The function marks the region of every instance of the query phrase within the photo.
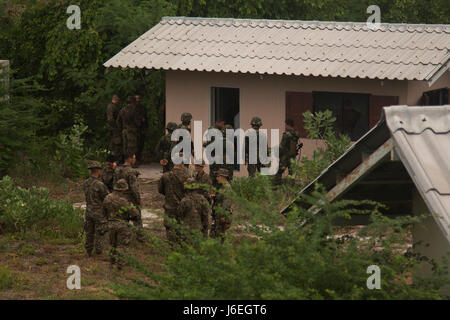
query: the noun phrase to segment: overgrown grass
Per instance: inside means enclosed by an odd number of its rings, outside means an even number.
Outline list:
[[[19,236],[25,237],[30,234],[37,233],[41,237],[49,239],[57,239],[62,238],[79,239],[81,235],[83,222],[82,210],[73,208],[72,204],[67,201],[54,200],[49,197],[50,193],[48,189],[34,187],[26,189],[15,186],[13,180],[7,176],[0,180],[0,233],[13,233]]]
[[[15,276],[13,274],[9,269],[7,266],[0,266],[0,291],[2,290],[6,290],[11,289],[13,288],[16,282]]]

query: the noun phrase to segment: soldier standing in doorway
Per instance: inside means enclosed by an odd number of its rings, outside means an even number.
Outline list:
[[[121,129],[118,128],[117,123],[117,118],[119,114],[120,110],[119,104],[120,100],[119,96],[115,93],[112,98],[112,102],[108,105],[106,110],[108,131],[110,135],[110,143],[109,145],[110,151],[117,161],[121,162],[122,160],[123,153],[122,138],[122,134]]]

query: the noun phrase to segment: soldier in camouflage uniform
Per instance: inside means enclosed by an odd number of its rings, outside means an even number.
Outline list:
[[[104,170],[102,171],[101,178],[102,182],[107,186],[110,192],[112,192],[113,188],[113,186],[114,172],[117,165],[116,160],[114,156],[110,154],[111,155],[108,155],[105,162],[106,162],[106,166]]]
[[[226,149],[225,138],[226,133],[225,128],[225,124],[224,120],[220,119],[217,119],[215,125],[207,130],[212,129],[216,129],[220,131],[221,131],[224,151],[223,155],[224,159],[224,163],[223,164],[215,163],[211,163],[209,166],[209,173],[212,183],[214,187],[218,187],[218,183],[216,177],[217,177],[217,173],[220,168],[224,168],[225,166],[226,152],[225,154]],[[205,147],[214,142],[215,138],[214,136],[209,142],[204,143]],[[210,154],[214,157],[214,153]]]
[[[165,201],[164,206],[165,212],[164,225],[166,229],[166,234],[168,241],[173,242],[171,243],[179,242],[178,217],[178,207],[185,194],[184,189],[184,183],[189,177],[188,170],[184,167],[183,162],[175,166],[172,170],[163,174],[159,181],[158,191],[165,196]]]
[[[245,160],[247,164],[247,168],[249,176],[250,177],[254,177],[256,174],[256,172],[261,172],[261,167],[262,169],[263,165],[260,161],[259,154],[259,143],[261,135],[259,131],[260,127],[262,126],[262,122],[260,118],[258,117],[253,117],[250,123],[251,127],[256,131],[256,144],[257,148],[256,149],[257,163],[255,164],[249,164],[249,156],[250,150],[249,143],[250,139],[247,135],[245,138]]]
[[[118,94],[114,94],[112,98],[112,102],[108,105],[106,110],[108,131],[110,135],[110,142],[109,147],[112,154],[118,161],[122,161],[123,152],[122,139],[122,131],[118,128],[117,123],[117,118],[120,111],[119,103],[120,101]]]
[[[281,185],[282,176],[283,172],[288,168],[290,174],[292,174],[291,163],[291,159],[295,159],[297,155],[297,148],[299,136],[298,132],[294,128],[294,123],[292,119],[288,119],[285,121],[286,125],[286,130],[283,134],[282,139],[280,143],[279,151],[280,155],[279,168],[274,178],[274,185]]]
[[[118,180],[123,179],[127,182],[129,189],[124,192],[124,196],[138,209],[139,213],[138,217],[134,221],[133,219],[133,223],[138,229],[137,234],[136,234],[138,241],[143,241],[143,233],[141,229],[143,227],[142,223],[141,212],[141,199],[138,180],[139,172],[132,167],[136,160],[135,154],[127,154],[125,157],[125,163],[115,169],[114,176],[114,185]]]
[[[156,153],[159,155],[160,163],[163,167],[163,173],[170,171],[173,167],[173,163],[171,157],[171,152],[175,144],[174,141],[171,141],[172,132],[177,129],[177,124],[173,122],[169,122],[166,127],[168,133],[162,137],[159,141],[156,147]]]
[[[191,126],[192,114],[190,113],[182,113],[181,118],[181,123],[182,124],[178,125],[178,129],[183,129],[187,130],[191,135]],[[194,152],[194,147],[192,137],[191,138],[191,154],[195,153]],[[183,139],[181,136],[179,139],[179,142],[183,141]],[[189,168],[189,164],[185,164],[185,168]]]
[[[202,194],[202,187],[198,184],[194,178],[189,178],[184,182],[185,195],[178,207],[178,218],[182,227],[182,240],[189,243],[190,238],[194,233],[199,232],[203,234],[204,238],[207,238],[209,227],[209,216],[211,212],[210,206],[205,198]]]
[[[223,149],[224,157],[224,163],[223,167],[228,170],[228,181],[232,181],[233,180],[234,172],[234,168],[235,164],[233,163],[226,163],[226,153],[227,143],[226,143],[228,140],[226,136],[226,130],[229,129],[234,130],[233,126],[227,124],[227,125],[224,126],[223,135],[224,133],[224,151]],[[235,150],[236,142],[234,138],[232,141],[229,141],[229,146],[234,149],[233,151],[235,156],[236,154],[236,148]],[[229,160],[233,160],[235,159],[231,159]]]
[[[102,168],[100,164],[96,161],[92,161],[88,168],[91,170],[91,175],[88,179],[84,181],[82,185],[86,200],[86,208],[84,226],[84,230],[86,234],[86,240],[85,247],[89,257],[91,257],[93,251],[97,254],[101,254],[103,249],[103,237],[107,230],[107,222],[104,218],[102,208],[104,199],[108,195],[109,191],[100,179]]]
[[[210,176],[204,171],[205,161],[204,163],[203,159],[201,164],[195,164],[195,169],[194,178],[196,182],[196,183],[201,184],[205,186],[207,186],[207,188],[203,188],[202,192],[204,196],[208,201],[214,196],[212,188],[212,182]]]
[[[116,264],[120,270],[123,264],[124,248],[128,246],[131,240],[132,232],[130,225],[128,223],[129,220],[134,220],[139,216],[139,212],[131,202],[127,200],[124,194],[128,189],[128,185],[125,179],[119,179],[114,185],[112,193],[108,194],[103,202],[103,213],[104,217],[108,222],[108,226],[111,249],[110,250],[110,257],[111,265]]]
[[[147,131],[149,126],[148,121],[147,111],[144,105],[141,104],[141,95],[137,94],[135,95],[136,103],[136,121],[138,125],[137,130],[137,151],[136,156],[138,161],[143,162],[143,151],[145,143],[145,139]]]
[[[124,154],[137,154],[137,129],[139,125],[136,114],[136,106],[135,108],[136,101],[134,96],[128,96],[127,101],[128,105],[120,111],[117,120],[117,125],[118,129],[122,132],[123,150]]]
[[[224,241],[224,235],[226,231],[230,228],[232,221],[232,202],[225,194],[231,187],[228,181],[228,172],[225,168],[220,168],[217,173],[217,179],[220,187],[219,187],[214,199],[214,203],[212,212],[213,220],[213,224],[211,228],[211,232],[210,237],[215,238],[220,237],[222,242]]]

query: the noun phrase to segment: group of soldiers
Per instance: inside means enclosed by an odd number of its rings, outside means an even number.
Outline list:
[[[141,159],[148,123],[145,109],[140,103],[140,95],[128,96],[126,107],[120,109],[118,105],[120,101],[119,96],[113,95],[112,103],[107,106],[107,121],[110,134],[110,154],[107,158],[105,168],[98,161],[92,161],[89,167],[91,175],[83,184],[86,200],[86,212],[84,229],[86,234],[86,251],[89,256],[102,254],[105,235],[109,232],[111,264],[121,268],[123,264],[124,251],[135,233],[137,241],[144,241],[144,237],[141,212],[141,199],[138,180],[139,172],[135,168],[137,159]],[[232,220],[232,204],[227,191],[231,188],[230,183],[233,178],[234,164],[209,164],[209,175],[205,171],[205,163],[195,164],[192,173],[187,164],[173,164],[170,153],[177,142],[171,140],[172,132],[177,129],[186,129],[190,134],[192,114],[183,112],[180,125],[170,121],[166,127],[168,133],[159,140],[156,150],[164,173],[159,181],[158,192],[165,196],[164,209],[164,224],[168,241],[172,244],[191,244],[195,234],[205,238],[209,237],[218,238],[223,242],[225,232],[230,228]],[[280,146],[280,167],[274,178],[274,185],[280,184],[282,175],[287,167],[291,174],[291,160],[296,158],[299,147],[298,142],[299,136],[294,129],[294,122],[288,118]],[[222,133],[222,138],[226,141],[226,129],[233,128],[222,119],[218,119],[213,127]],[[250,124],[256,132],[258,149],[262,122],[259,117],[254,117]],[[254,177],[264,165],[257,159],[256,163],[247,165],[249,176]],[[248,139],[245,151],[246,164],[249,159]]]
[[[123,254],[122,250],[130,243],[133,234],[131,226],[129,222],[133,223],[137,240],[142,242],[144,239],[142,228],[141,205],[141,200],[138,179],[139,172],[131,167],[136,163],[136,154],[125,154],[123,164],[118,166],[115,158],[111,155],[107,156],[105,169],[98,161],[91,161],[89,168],[91,172],[91,176],[83,182],[83,189],[86,199],[86,210],[84,228],[86,235],[86,239],[85,248],[89,257],[95,254],[100,256],[103,251],[105,234],[109,232],[109,238],[111,247],[110,254],[111,264],[116,265],[121,269],[123,262],[122,258]]]
[[[295,160],[303,144],[298,144],[299,134],[294,128],[294,123],[292,119],[285,120],[285,128],[279,148],[279,168],[273,179],[274,185],[280,185],[281,181],[282,175],[287,168],[292,175],[291,160]],[[171,141],[172,133],[177,129],[186,129],[190,134],[192,115],[184,112],[181,116],[181,124],[178,125],[174,122],[169,122],[166,127],[167,133],[160,140],[157,145],[156,150],[163,168],[163,173],[172,170],[174,166],[171,157],[172,149],[177,142]],[[218,118],[214,126],[209,129],[218,129],[222,133],[223,145],[223,154],[224,158],[222,164],[214,163],[209,165],[209,174],[214,187],[218,187],[217,178],[217,173],[220,169],[224,169],[228,171],[228,180],[232,182],[234,169],[234,164],[226,163],[226,129],[233,129],[231,125],[225,125],[225,120]],[[256,134],[256,155],[257,153],[256,163],[249,163],[249,136],[245,137],[245,164],[246,162],[249,177],[254,177],[258,171],[259,174],[263,165],[260,160],[259,153],[261,134],[260,129],[262,126],[262,120],[258,117],[253,117],[250,123]],[[212,138],[210,141],[203,144],[206,146],[214,141]],[[233,140],[232,144],[236,145]]]
[[[147,110],[141,102],[142,97],[138,94],[127,96],[127,105],[121,109],[119,105],[120,99],[118,95],[114,93],[111,103],[108,104],[106,112],[108,130],[110,134],[110,151],[117,161],[122,162],[125,154],[135,154],[138,162],[142,161],[145,139],[149,124],[148,123]]]

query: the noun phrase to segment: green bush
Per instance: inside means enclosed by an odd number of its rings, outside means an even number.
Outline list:
[[[74,125],[68,133],[60,133],[56,140],[56,145],[55,160],[61,164],[63,168],[63,176],[72,178],[85,177],[86,175],[88,165],[87,160],[85,157],[84,144],[84,138],[82,137],[88,127],[81,123]]]
[[[50,238],[66,238],[79,239],[82,229],[83,221],[82,210],[73,208],[71,202],[51,199],[49,189],[33,187],[29,189],[25,189],[14,186],[13,180],[6,175],[0,182],[0,233],[15,233],[22,236],[32,232],[36,232],[42,236]]]
[[[423,260],[419,257],[405,252],[409,225],[419,219],[411,217],[392,220],[381,215],[379,210],[382,205],[368,201],[346,201],[328,202],[323,191],[317,191],[313,195],[302,199],[322,209],[321,214],[314,214],[299,207],[294,208],[286,217],[267,207],[266,202],[254,200],[249,201],[234,192],[230,194],[240,214],[233,214],[234,224],[245,228],[247,236],[238,241],[229,234],[224,244],[214,239],[194,242],[194,245],[179,248],[166,254],[165,267],[162,272],[153,272],[136,263],[132,263],[142,274],[131,283],[119,282],[114,287],[117,296],[124,299],[307,299],[436,299],[445,298],[437,291],[450,281],[441,266],[426,282],[418,278],[412,285],[407,281],[414,267]],[[347,218],[354,213],[370,215],[371,223],[350,237],[336,237],[333,222],[338,218]],[[375,264],[381,268],[381,290],[369,290],[366,285],[368,277],[367,268]],[[245,221],[240,218],[249,210]],[[250,206],[244,202],[254,202]]]
[[[335,129],[335,123],[336,119],[330,110],[326,110],[313,113],[308,111],[303,114],[304,117],[305,127],[308,133],[308,138],[313,139],[318,139],[323,140],[325,144],[325,148],[320,147],[315,149],[313,155],[312,160],[305,156],[302,157],[302,168],[298,167],[296,163],[293,163],[293,167],[294,175],[299,183],[304,186],[318,176],[321,172],[341,155],[343,154],[350,145],[351,139],[347,136],[342,134],[338,134]]]

